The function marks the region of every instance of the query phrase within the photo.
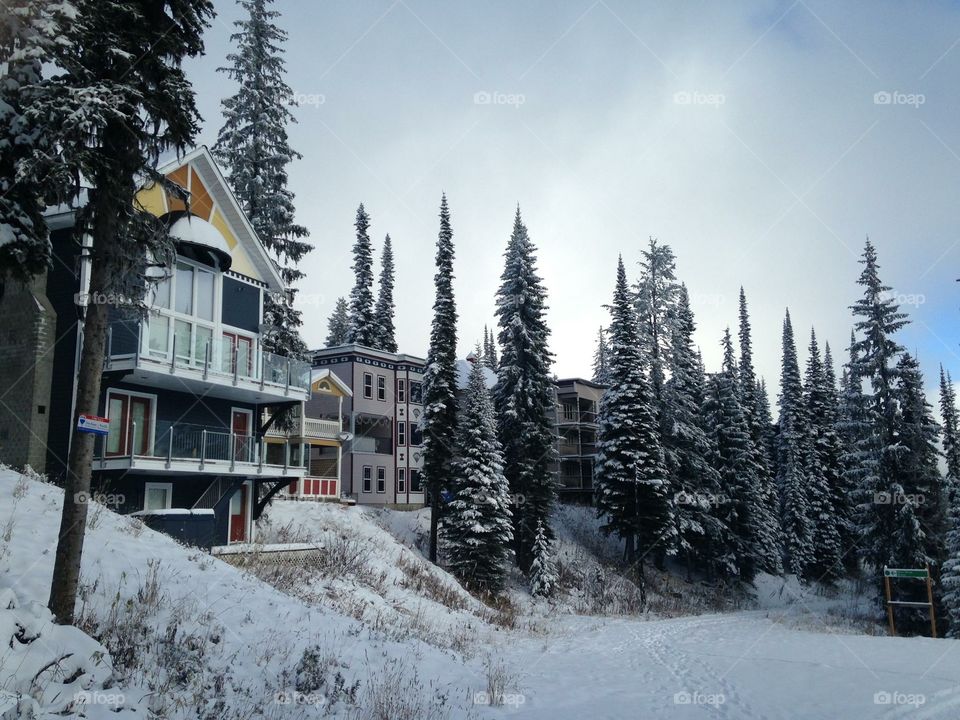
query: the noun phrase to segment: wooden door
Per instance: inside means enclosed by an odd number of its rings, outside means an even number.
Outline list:
[[[244,483],[236,492],[231,500],[230,507],[230,542],[246,542],[247,497],[247,487]]]
[[[232,421],[231,428],[234,435],[234,460],[241,462],[252,462],[251,412],[246,411],[234,410],[232,414]]]

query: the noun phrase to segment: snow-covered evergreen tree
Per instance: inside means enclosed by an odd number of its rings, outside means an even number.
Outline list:
[[[790,315],[788,309],[783,325],[781,387],[779,402],[780,413],[777,440],[777,480],[780,490],[786,569],[801,579],[805,576],[814,558],[813,542],[815,527],[807,491],[809,479],[810,456],[809,433],[796,348]]]
[[[496,372],[498,363],[497,350],[495,334],[489,330],[487,325],[484,326],[484,341],[482,357],[482,361],[487,367]]]
[[[429,545],[429,558],[433,563],[437,560],[438,530],[441,510],[440,494],[451,476],[451,466],[454,455],[457,424],[457,404],[456,400],[457,378],[456,356],[457,338],[457,312],[453,289],[453,263],[455,254],[449,208],[445,194],[441,198],[439,218],[440,223],[435,260],[436,271],[434,276],[435,296],[426,370],[424,376],[423,400],[424,410],[420,425],[423,435],[423,479],[430,496],[431,518]]]
[[[898,406],[898,441],[905,451],[900,457],[899,477],[906,496],[904,502],[911,502],[921,533],[904,538],[906,546],[911,548],[915,538],[922,539],[925,562],[930,563],[933,572],[938,572],[945,556],[944,538],[947,519],[946,490],[938,464],[939,452],[937,442],[940,430],[932,415],[932,409],[926,399],[922,375],[917,360],[910,353],[904,353],[898,363],[895,393]]]
[[[545,526],[542,520],[538,520],[534,537],[532,551],[532,559],[530,571],[531,594],[536,597],[548,597],[554,592],[559,578],[553,556],[552,544],[547,534]]]
[[[960,482],[960,424],[957,413],[956,393],[949,372],[945,372],[941,364],[940,371],[940,406],[942,421],[942,439],[943,453],[946,461],[948,494],[951,504],[956,500],[957,483]]]
[[[865,433],[858,450],[862,486],[860,491],[859,526],[862,553],[878,576],[884,565],[899,566],[922,561],[918,554],[925,543],[917,535],[922,532],[911,504],[902,501],[905,495],[900,474],[905,447],[900,443],[898,409],[895,387],[898,379],[897,361],[903,350],[893,336],[908,323],[906,315],[900,311],[890,287],[883,284],[879,276],[879,266],[874,246],[867,240],[861,262],[864,266],[858,281],[863,288],[863,297],[852,306],[858,340],[852,345],[855,352],[850,374],[854,381],[869,380],[872,392],[865,403],[869,430]]]
[[[782,534],[778,510],[779,498],[773,471],[773,457],[770,452],[769,436],[770,429],[768,400],[757,379],[753,362],[752,333],[745,290],[741,286],[739,298],[739,325],[738,334],[740,353],[738,372],[740,402],[749,430],[760,501],[755,519],[757,526],[757,559],[760,569],[777,576],[783,572],[782,557]]]
[[[381,270],[379,278],[379,289],[374,314],[376,326],[376,348],[391,353],[396,353],[398,349],[395,337],[394,316],[395,312],[394,299],[394,259],[391,240],[389,234],[385,238],[381,259]]]
[[[940,403],[942,419],[943,447],[946,460],[947,476],[945,480],[947,504],[947,523],[945,539],[946,557],[940,573],[940,585],[942,592],[942,603],[948,626],[947,636],[955,639],[960,638],[960,502],[958,482],[960,477],[960,437],[958,433],[957,409],[955,391],[949,373],[945,373],[941,365],[940,374]]]
[[[275,23],[281,13],[267,8],[274,0],[238,0],[247,16],[233,23],[238,30],[230,36],[237,50],[227,55],[228,67],[217,68],[240,86],[235,94],[221,101],[224,121],[213,150],[237,199],[261,241],[276,261],[286,285],[291,285],[305,276],[297,265],[313,247],[304,240],[309,234],[306,228],[295,223],[294,195],[288,188],[287,165],[303,156],[290,148],[286,126],[296,121],[291,111],[292,92],[285,80],[284,44],[288,34]],[[297,330],[302,324],[300,312],[293,307],[293,289],[286,293],[266,295],[264,303],[265,349],[285,356],[304,357],[307,349]]]
[[[655,405],[655,411],[658,423],[662,422],[664,399],[663,392],[670,355],[671,324],[675,315],[680,289],[675,272],[675,256],[669,245],[659,243],[650,237],[648,246],[642,253],[640,276],[635,289],[635,303],[638,320],[639,335]]]
[[[362,203],[358,208],[355,222],[356,238],[353,248],[353,269],[355,280],[350,299],[350,319],[347,335],[347,342],[372,348],[376,348],[378,327],[374,313],[373,284],[373,256],[370,238],[368,234],[370,219]]]
[[[606,332],[601,325],[598,332],[595,350],[593,360],[593,382],[605,385],[608,379],[609,350],[607,345]]]
[[[524,496],[525,502],[514,511],[516,555],[519,566],[525,571],[529,569],[537,523],[542,522],[548,538],[554,537],[549,523],[551,511],[556,498],[556,486],[550,468],[555,452],[555,429],[548,413],[554,402],[554,388],[550,374],[552,356],[548,348],[549,332],[545,319],[546,291],[537,270],[535,249],[517,208],[512,234],[505,253],[505,265],[496,299],[500,352],[495,393],[499,437],[504,451],[505,471],[512,493]]]
[[[862,494],[865,480],[873,463],[873,453],[870,435],[872,431],[866,397],[863,392],[861,379],[854,370],[858,361],[855,336],[851,331],[848,362],[844,366],[841,378],[836,427],[841,443],[841,488],[846,496],[845,503],[848,509],[850,539],[858,540],[862,513]],[[859,546],[845,541],[844,565],[849,573],[854,573],[859,566],[860,554],[850,550]]]
[[[348,335],[349,325],[349,307],[346,301],[343,297],[339,297],[336,302],[334,310],[328,321],[328,334],[326,340],[326,347],[335,347],[346,343]]]
[[[5,273],[10,271],[8,262],[23,259],[20,277],[41,272],[49,255],[46,225],[38,211],[48,199],[77,200],[81,183],[90,188],[85,203],[76,213],[75,237],[90,236],[95,251],[90,254],[89,293],[93,296],[130,298],[142,305],[149,284],[146,267],[151,258],[167,260],[173,248],[164,223],[134,200],[144,181],[165,182],[156,170],[160,154],[181,152],[194,144],[200,121],[194,94],[183,67],[184,60],[203,54],[203,33],[214,13],[209,0],[183,0],[175,4],[103,0],[74,0],[71,7],[44,2],[24,3],[18,0],[0,12],[0,71],[0,113],[5,120],[0,131],[0,182],[6,189],[0,208],[0,243]],[[94,438],[90,433],[76,433],[71,443],[49,607],[60,624],[73,622],[86,524],[87,504],[77,500],[89,494]],[[84,340],[80,354],[74,402],[76,413],[97,413],[100,404],[109,312],[118,310],[105,303],[90,303],[83,312]],[[44,67],[57,68],[48,78],[40,75]],[[13,132],[14,146],[7,142]]]
[[[596,507],[605,533],[616,533],[625,543],[626,562],[637,564],[642,581],[643,559],[657,546],[672,547],[676,529],[671,514],[668,479],[663,457],[651,389],[645,373],[637,340],[639,330],[635,311],[631,300],[622,258],[618,261],[616,285],[610,310],[609,343],[609,386],[601,398],[595,472]]]
[[[830,487],[832,504],[841,551],[840,563],[849,573],[856,569],[857,561],[856,544],[858,539],[855,526],[856,496],[857,486],[849,484],[844,459],[847,451],[841,429],[841,404],[837,383],[834,360],[829,342],[825,342],[821,392],[824,406],[822,416],[818,416],[818,428],[825,440],[822,448],[828,452],[821,460],[824,464],[827,481]]]
[[[718,571],[751,583],[760,566],[761,535],[767,530],[760,523],[761,494],[758,479],[759,469],[750,437],[749,426],[741,406],[736,363],[729,327],[725,333],[722,345],[724,349],[722,370],[710,377],[704,407],[706,422],[712,435],[714,454],[713,464],[719,473],[722,494],[716,501],[717,514],[727,530],[714,561]]]
[[[835,430],[835,410],[826,387],[825,373],[815,332],[811,330],[808,361],[805,375],[804,396],[811,448],[807,490],[811,521],[813,525],[813,556],[810,568],[811,575],[818,580],[832,581],[843,574],[842,558],[844,551],[838,526],[843,520],[834,507],[836,491],[840,484],[841,474],[841,450]]]
[[[497,593],[502,589],[508,570],[507,564],[512,554],[513,535],[509,488],[503,473],[502,455],[497,437],[491,398],[486,386],[483,366],[479,362],[472,365],[458,423],[456,439],[456,458],[452,466],[451,499],[446,508],[442,522],[442,532],[447,563],[452,573],[468,586],[476,590]]]
[[[45,271],[50,261],[50,248],[47,225],[43,217],[44,207],[67,201],[74,186],[68,164],[56,162],[59,152],[56,145],[58,131],[70,129],[64,124],[75,109],[80,117],[79,130],[88,121],[95,127],[100,121],[95,110],[84,118],[84,106],[74,107],[46,93],[55,86],[43,78],[44,65],[50,65],[65,48],[61,43],[73,12],[73,5],[63,0],[14,0],[5,4],[0,16],[0,66],[3,70],[0,86],[0,199],[0,275],[26,280]]]
[[[673,516],[676,529],[676,551],[687,563],[688,576],[694,565],[713,567],[714,559],[723,553],[725,529],[718,516],[719,500],[723,494],[720,475],[711,463],[714,456],[714,449],[706,428],[706,418],[702,412],[705,399],[705,380],[694,343],[695,322],[686,287],[682,285],[679,297],[677,315],[672,330],[670,376],[665,389],[666,426],[668,430],[664,438],[664,457],[669,479],[669,494],[673,501]]]

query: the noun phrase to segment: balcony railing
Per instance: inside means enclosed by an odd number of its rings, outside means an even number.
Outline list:
[[[210,328],[197,324],[193,332],[193,340],[183,340],[175,333],[168,338],[164,335],[157,347],[152,343],[145,348],[143,341],[144,326],[140,321],[120,319],[108,324],[107,347],[105,365],[108,370],[115,361],[132,358],[139,364],[148,364],[174,372],[178,369],[191,369],[201,373],[204,380],[213,378],[230,381],[235,385],[241,382],[259,384],[262,389],[264,384],[306,390],[310,387],[311,369],[309,363],[277,355],[244,343],[237,343],[224,336],[215,342]]]
[[[597,424],[597,413],[593,411],[579,410],[577,408],[563,407],[558,408],[558,420],[563,423],[584,424]]]
[[[126,448],[111,447],[105,438],[97,438],[96,456],[102,461],[114,459],[129,458],[132,466],[137,459],[165,460],[168,469],[176,461],[195,461],[202,470],[206,463],[229,464],[232,470],[237,464],[261,466],[265,465],[302,468],[304,456],[300,444],[288,441],[284,443],[279,457],[267,462],[266,442],[255,436],[184,424],[158,423],[157,431],[152,440],[144,440],[137,430],[137,422],[131,422],[126,437]]]
[[[351,446],[351,451],[355,453],[368,453],[393,455],[392,438],[368,437],[358,436],[353,439]]]

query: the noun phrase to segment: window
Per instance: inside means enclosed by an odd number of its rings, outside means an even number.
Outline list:
[[[170,509],[172,502],[172,483],[162,483],[146,482],[144,488],[144,504],[143,508],[145,511]]]
[[[213,333],[216,314],[217,275],[213,271],[179,260],[172,275],[161,280],[153,286],[151,302],[154,312],[150,319],[147,350],[153,355],[168,356],[173,342],[177,360],[182,363],[202,366],[214,360]],[[175,316],[172,320],[169,312],[159,313],[172,310]],[[223,361],[224,365],[228,363],[226,356]]]
[[[213,321],[214,317],[214,273],[197,268],[196,273],[196,316],[202,320]]]
[[[176,299],[175,308],[176,312],[187,315],[193,315],[193,282],[194,270],[193,266],[182,263],[177,264],[175,279],[176,287]]]
[[[410,402],[418,404],[422,404],[422,382],[410,381]]]
[[[398,421],[397,426],[397,443],[398,447],[405,446],[406,444],[406,423],[402,421]]]
[[[372,374],[368,373],[363,373],[363,397],[368,399],[372,398],[372,387],[373,379]]]
[[[379,375],[377,377],[377,399],[380,401],[386,401],[386,380],[385,376]]]
[[[242,335],[223,331],[221,339],[221,368],[223,372],[232,373],[236,370],[238,377],[251,377],[253,373],[253,339]]]
[[[156,314],[150,316],[149,323],[149,350],[151,354],[155,354],[166,355],[168,351],[170,318],[163,315]]]
[[[403,379],[397,379],[397,402],[401,403],[406,402],[406,381]]]
[[[385,481],[386,471],[385,467],[377,467],[377,493],[385,493]]]
[[[422,432],[418,424],[414,423],[411,428],[411,432],[410,445],[414,446],[418,446],[422,445],[423,435],[422,437]]]
[[[362,469],[362,492],[366,493],[370,493],[372,489],[372,466],[364,466]]]
[[[410,492],[419,493],[423,491],[421,479],[421,471],[412,467],[409,471],[410,477]]]
[[[106,438],[106,455],[111,456],[144,455],[152,455],[153,443],[153,398],[149,396],[133,395],[109,390],[107,400],[107,415],[109,419],[109,433]]]
[[[406,468],[397,468],[397,486],[396,490],[398,494],[402,494],[406,492]]]

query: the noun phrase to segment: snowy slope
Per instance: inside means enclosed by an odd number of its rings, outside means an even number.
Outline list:
[[[94,506],[84,560],[83,629],[103,639],[104,648],[71,628],[51,628],[43,607],[48,590],[61,493],[56,487],[0,470],[0,630],[8,634],[17,623],[48,634],[47,647],[16,647],[17,658],[0,646],[0,709],[60,647],[70,647],[89,670],[75,687],[64,677],[44,677],[41,698],[49,711],[58,707],[52,695],[85,689],[92,700],[123,696],[130,717],[211,718],[542,718],[695,718],[844,719],[909,718],[952,720],[960,715],[960,645],[955,641],[867,636],[858,625],[835,622],[830,613],[850,602],[845,594],[829,597],[791,581],[765,577],[758,583],[753,610],[675,618],[577,615],[569,596],[557,604],[524,602],[517,577],[512,592],[523,612],[510,624],[461,590],[444,572],[423,562],[420,551],[425,515],[287,501],[273,504],[261,534],[287,543],[306,541],[347,552],[350,562],[307,571],[284,593],[203,553],[189,550],[129,519]],[[571,509],[561,519],[561,549],[570,564],[585,563],[582,577],[590,576],[615,546],[590,536],[590,514]],[[86,707],[87,717],[125,717],[96,706]],[[302,663],[305,649],[318,646],[312,662]],[[490,697],[499,697],[502,707],[484,705]]]

